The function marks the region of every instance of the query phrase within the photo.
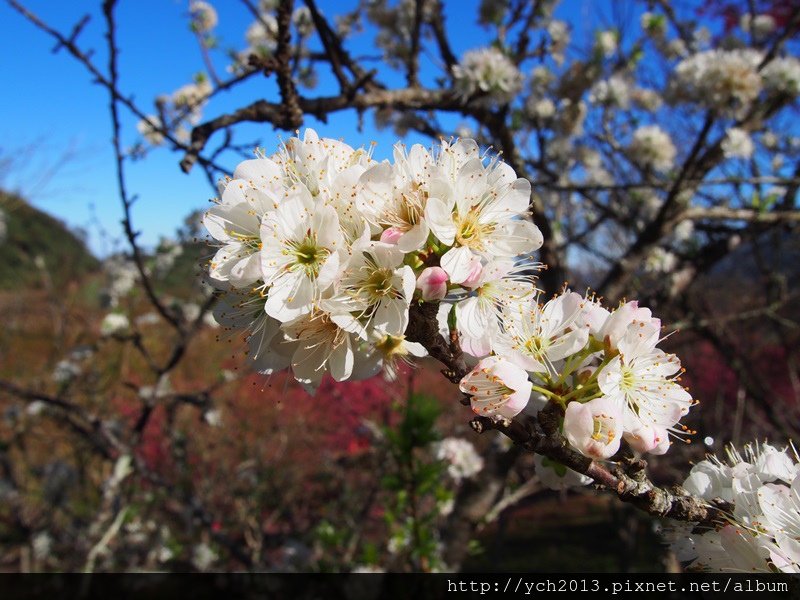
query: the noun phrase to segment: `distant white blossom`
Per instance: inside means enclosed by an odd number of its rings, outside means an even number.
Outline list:
[[[160,118],[156,115],[146,115],[146,118],[141,120],[137,124],[137,131],[144,137],[146,141],[152,145],[157,146],[164,142],[163,124]]]
[[[550,98],[537,99],[531,98],[527,104],[528,112],[535,117],[542,120],[549,119],[556,114],[556,107],[554,102]]]
[[[667,171],[673,166],[677,151],[669,135],[657,125],[640,126],[634,133],[629,150],[631,157],[638,163],[644,166],[648,166],[659,171]]]
[[[635,88],[631,90],[631,100],[637,105],[644,109],[652,112],[660,108],[662,101],[661,95],[655,90],[643,88]]]
[[[466,52],[459,63],[453,67],[453,73],[456,83],[456,88],[460,96],[465,100],[479,93],[485,94],[493,101],[503,103],[511,101],[522,89],[523,77],[519,70],[506,55],[496,48],[490,47],[471,50]]]
[[[611,30],[607,30],[596,33],[596,47],[603,56],[607,58],[613,56],[617,49],[618,45],[618,32]]]
[[[112,336],[127,331],[130,326],[129,318],[125,315],[120,313],[110,313],[106,315],[101,323],[100,330],[102,336]]]
[[[628,80],[620,75],[614,75],[608,79],[599,81],[592,87],[589,98],[592,103],[611,107],[625,109],[629,107],[631,98],[631,86]]]
[[[81,367],[73,361],[66,359],[60,361],[56,364],[52,374],[52,378],[56,383],[61,384],[67,383],[72,380],[81,375],[82,371]]]
[[[760,14],[753,16],[747,11],[740,19],[740,26],[743,31],[748,32],[752,32],[757,38],[768,35],[774,31],[776,26],[775,18],[768,14]]]
[[[214,7],[208,2],[201,0],[192,0],[189,7],[191,19],[191,24],[194,30],[199,33],[205,33],[213,29],[218,23],[218,16]]]
[[[192,550],[192,556],[191,561],[193,566],[200,571],[205,571],[209,570],[218,557],[217,553],[206,543],[202,543],[195,546]]]
[[[764,80],[764,84],[767,89],[793,96],[800,94],[800,61],[795,57],[783,57],[774,59],[765,66],[761,73]]]
[[[436,459],[448,462],[447,472],[456,482],[473,477],[483,468],[484,461],[470,441],[462,438],[448,437],[437,443],[435,447]]]
[[[666,18],[662,15],[649,12],[643,12],[640,18],[640,24],[643,30],[649,34],[658,37],[663,36],[666,30]]]
[[[659,246],[652,249],[647,258],[644,266],[646,271],[656,273],[668,273],[672,271],[677,264],[677,258],[675,254]]]
[[[722,111],[739,112],[757,98],[763,87],[762,78],[757,69],[764,57],[758,50],[750,49],[721,50],[716,49],[697,53],[683,60],[676,66],[672,83],[673,93],[676,99],[688,99]]]
[[[750,158],[754,151],[754,145],[749,133],[744,129],[733,127],[728,130],[724,139],[720,145],[726,158]]]
[[[248,51],[257,53],[265,51],[270,52],[274,51],[277,45],[278,26],[277,21],[273,15],[268,13],[261,13],[258,19],[249,25],[245,33],[245,37],[249,46]]]

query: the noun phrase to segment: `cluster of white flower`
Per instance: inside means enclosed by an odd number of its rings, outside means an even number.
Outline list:
[[[535,118],[542,120],[546,120],[552,118],[556,113],[556,105],[550,98],[536,98],[535,96],[531,96],[526,104],[527,109],[529,114]]]
[[[574,292],[565,292],[544,303],[519,303],[502,312],[502,328],[487,336],[494,354],[481,360],[461,382],[460,389],[471,397],[471,405],[476,414],[497,419],[509,419],[519,414],[534,400],[534,410],[546,402],[554,402],[565,409],[564,434],[575,449],[589,457],[603,459],[614,456],[623,437],[637,451],[663,454],[669,447],[669,431],[679,436],[687,431],[677,423],[694,402],[677,380],[682,368],[677,357],[659,350],[660,321],[635,302],[626,302],[611,312],[591,298],[585,298]]]
[[[148,143],[154,146],[158,146],[164,142],[166,130],[172,132],[179,141],[187,141],[189,137],[189,132],[187,128],[199,123],[202,117],[202,112],[212,91],[211,83],[204,74],[199,74],[194,82],[181,86],[170,95],[158,96],[157,103],[161,114],[148,114],[136,124],[137,130]]]
[[[748,49],[722,50],[716,49],[697,53],[683,60],[676,66],[672,83],[675,96],[680,99],[688,99],[721,111],[732,111],[737,112],[746,107],[759,96],[763,88],[763,82],[758,68],[764,57],[758,50]]]
[[[52,379],[58,384],[66,384],[82,374],[82,369],[77,363],[69,359],[63,359],[56,364],[52,373]]]
[[[726,132],[726,136],[721,143],[721,148],[726,158],[750,158],[754,151],[754,144],[749,134],[746,130],[736,127],[732,127]]]
[[[557,65],[563,64],[564,59],[564,53],[571,40],[571,35],[569,27],[566,22],[558,20],[552,20],[547,27],[547,31],[551,39],[550,53]]]
[[[540,247],[543,236],[529,218],[530,182],[518,178],[507,164],[482,154],[474,140],[443,142],[430,151],[416,144],[408,152],[400,145],[395,146],[393,163],[372,161],[369,153],[307,130],[303,138],[289,138],[276,154],[240,163],[231,179],[221,185],[221,200],[204,215],[204,225],[220,246],[210,264],[211,281],[228,292],[214,316],[224,326],[249,330],[250,356],[258,370],[267,373],[290,367],[296,379],[313,391],[327,371],[337,380],[369,377],[383,368],[391,377],[396,361],[426,354],[422,346],[404,339],[412,300],[441,300],[445,295],[460,299],[454,312],[478,346],[489,330],[496,328],[498,307],[533,293],[532,262],[521,259]]]
[[[119,300],[126,296],[131,292],[138,281],[139,277],[139,273],[135,264],[125,256],[118,255],[110,258],[105,261],[104,266],[107,276],[107,283],[104,291],[110,306],[115,307],[119,304]]]
[[[208,2],[201,0],[192,0],[189,7],[192,30],[198,33],[206,33],[215,28],[218,23],[218,16],[214,7]]]
[[[743,572],[800,572],[800,466],[795,449],[778,449],[765,443],[760,445],[744,447],[744,456],[732,447],[727,449],[727,462],[712,456],[694,466],[683,485],[688,492],[707,500],[718,498],[734,504],[733,511],[728,515],[729,524],[716,529],[695,531],[692,524],[678,525],[668,532],[672,548],[679,560],[690,562],[690,568],[696,570]]]
[[[523,77],[519,70],[510,59],[497,48],[490,47],[477,49],[466,52],[459,63],[453,67],[453,74],[457,91],[462,98],[467,99],[477,94],[486,94],[490,101],[501,103],[509,102],[522,90]]]
[[[781,57],[773,60],[765,66],[761,73],[764,81],[765,87],[776,92],[792,96],[797,96],[800,92],[800,61],[795,57]]]
[[[770,34],[775,30],[776,24],[774,17],[768,14],[758,14],[754,16],[749,13],[745,13],[740,20],[740,26],[743,31],[748,32],[752,32],[754,36],[758,38],[766,36]]]
[[[623,109],[629,108],[631,97],[631,86],[628,80],[624,77],[620,75],[614,75],[608,79],[599,81],[591,88],[589,99],[592,103],[605,106]]]
[[[662,99],[660,94],[656,91],[651,89],[634,87],[631,91],[630,96],[634,104],[645,110],[652,112],[658,110],[662,104]]]
[[[435,447],[435,454],[437,459],[448,463],[447,472],[456,482],[472,477],[481,471],[484,465],[483,459],[478,453],[472,443],[465,439],[453,437],[448,437],[437,443]]]
[[[629,149],[631,157],[638,163],[644,166],[650,167],[658,171],[666,171],[672,168],[676,154],[676,149],[668,133],[656,125],[641,126],[634,132]]]
[[[666,32],[666,19],[664,15],[647,12],[643,12],[640,18],[640,24],[643,30],[650,35],[659,38]]]
[[[153,259],[152,270],[158,275],[162,276],[168,273],[173,267],[176,261],[183,253],[184,249],[182,245],[168,239],[162,239],[156,249],[155,255]]]
[[[121,334],[129,330],[130,324],[128,317],[121,313],[109,313],[103,319],[100,326],[100,331],[102,336],[107,337]]]
[[[660,246],[656,246],[649,252],[644,265],[644,271],[651,273],[666,274],[672,272],[678,263],[678,257],[672,252]]]
[[[607,58],[613,56],[617,49],[619,40],[619,34],[614,30],[604,30],[606,31],[601,31],[596,34],[595,46],[598,52],[603,56]]]

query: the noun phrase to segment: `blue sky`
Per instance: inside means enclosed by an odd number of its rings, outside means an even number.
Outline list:
[[[26,191],[35,205],[64,220],[70,226],[87,230],[89,247],[100,256],[121,248],[121,210],[116,188],[107,90],[92,83],[89,73],[65,51],[53,54],[54,42],[4,3],[0,3],[0,51],[4,89],[0,97],[0,149],[17,157],[14,171],[3,184]],[[117,15],[121,88],[147,109],[152,107],[152,99],[188,83],[204,67],[197,44],[187,25],[187,2],[183,0],[121,0]],[[186,176],[177,166],[181,156],[161,147],[128,167],[128,189],[139,198],[134,208],[134,226],[141,231],[144,245],[154,245],[161,236],[171,236],[191,210],[205,207],[214,193],[199,169]],[[22,3],[60,31],[69,31],[84,13],[91,13],[91,21],[80,38],[82,49],[94,49],[96,62],[105,68],[102,16],[95,1],[26,0]],[[364,118],[364,134],[356,134],[357,118],[353,113],[337,113],[327,126],[306,121],[323,135],[340,138],[355,146],[378,141],[377,158],[387,157],[396,138],[391,131],[375,131],[369,114]],[[488,34],[475,24],[478,0],[445,3],[455,53],[484,44]],[[221,19],[216,33],[224,46],[240,49],[245,47],[244,30],[252,20],[243,3],[233,0],[215,1]],[[611,1],[574,0],[563,3],[557,15],[572,22],[576,41],[589,36],[584,24],[609,22]],[[273,98],[274,83],[257,77],[236,91],[217,96],[203,113],[207,119],[262,97]],[[240,141],[259,139],[269,152],[283,133],[273,131],[270,125],[244,127]],[[369,35],[361,35],[348,45],[353,54],[377,54]],[[137,142],[136,117],[124,114],[123,139],[127,146]],[[352,1],[323,0],[318,4],[329,16],[356,4]],[[432,78],[438,74],[431,61],[423,60],[423,77]],[[402,85],[402,79],[381,72],[382,80]],[[325,93],[328,78],[322,77],[316,92]],[[225,58],[218,56],[218,69],[224,73]],[[72,159],[62,161],[64,153],[72,153]]]

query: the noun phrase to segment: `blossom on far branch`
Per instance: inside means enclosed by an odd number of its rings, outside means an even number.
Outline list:
[[[189,8],[191,19],[191,27],[193,31],[203,34],[208,32],[215,28],[218,23],[218,16],[214,7],[208,2],[201,0],[191,0]]]
[[[634,132],[629,149],[633,160],[645,167],[650,167],[658,171],[666,171],[672,168],[677,151],[669,135],[656,125],[641,126]]]
[[[501,104],[509,102],[522,90],[523,77],[519,70],[510,59],[497,48],[491,47],[472,50],[466,52],[459,63],[452,68],[458,93],[465,101],[477,95],[485,95],[490,102]]]

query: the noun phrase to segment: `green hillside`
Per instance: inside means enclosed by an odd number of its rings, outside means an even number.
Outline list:
[[[99,267],[97,259],[92,256],[83,243],[58,220],[33,207],[19,197],[0,191],[0,210],[4,215],[6,233],[0,241],[0,290],[16,290],[43,286],[46,276],[50,277],[53,285],[57,288],[80,278]]]

